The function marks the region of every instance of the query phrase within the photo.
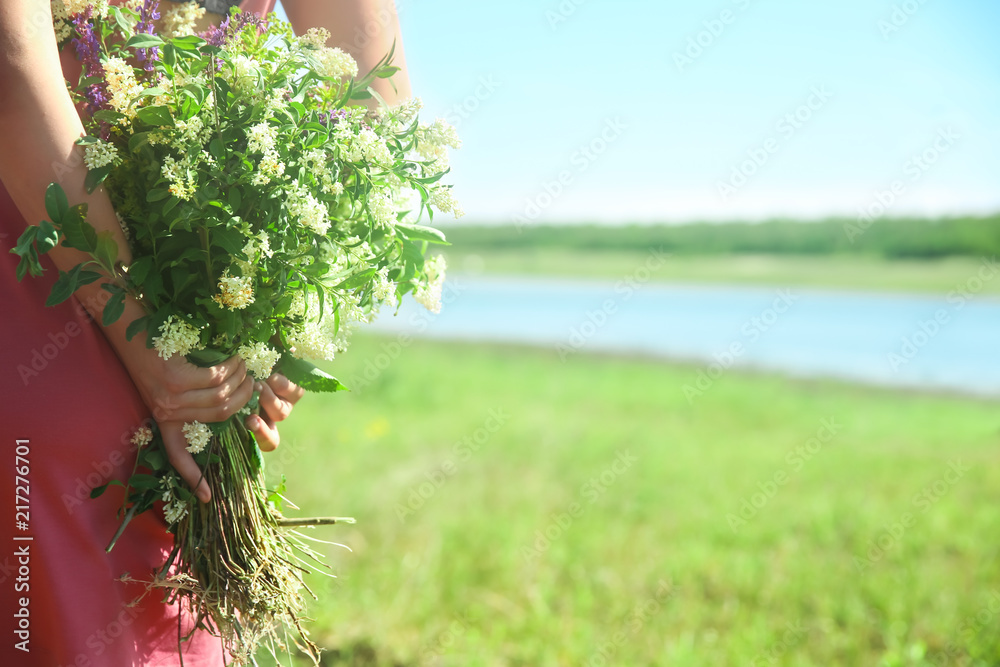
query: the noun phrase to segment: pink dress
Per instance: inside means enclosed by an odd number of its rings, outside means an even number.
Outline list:
[[[178,636],[189,631],[193,619],[175,605],[164,605],[161,590],[144,595],[144,585],[120,581],[127,572],[133,579],[147,579],[163,563],[173,543],[159,509],[136,516],[110,555],[104,550],[119,525],[115,515],[122,498],[121,487],[112,487],[99,499],[89,499],[90,489],[114,479],[124,480],[131,474],[136,452],[129,441],[134,431],[149,419],[149,414],[128,374],[100,330],[74,297],[55,308],[43,306],[58,272],[44,257],[46,276],[15,281],[16,256],[9,253],[26,224],[5,190],[0,186],[0,290],[3,322],[0,332],[0,435],[0,489],[2,493],[0,528],[0,665],[7,667],[162,667],[179,665]],[[219,639],[202,630],[181,646],[186,667],[222,667],[227,659]],[[269,10],[274,0],[260,0],[253,9]]]

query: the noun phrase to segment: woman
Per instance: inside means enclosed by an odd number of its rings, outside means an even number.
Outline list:
[[[151,418],[157,420],[173,464],[203,503],[212,500],[197,464],[186,450],[181,427],[187,421],[215,422],[229,417],[249,400],[255,385],[238,357],[210,369],[197,368],[176,356],[165,362],[138,337],[126,341],[125,326],[141,313],[138,303],[127,302],[125,316],[112,326],[101,327],[100,314],[106,294],[97,282],[79,289],[72,299],[54,308],[43,305],[57,273],[82,261],[79,252],[59,246],[42,258],[48,267],[44,278],[15,281],[16,256],[0,252],[0,289],[3,295],[4,325],[0,334],[0,366],[5,374],[2,386],[3,445],[0,449],[0,485],[6,498],[0,552],[2,610],[0,664],[30,667],[178,665],[178,633],[187,634],[192,618],[133,580],[146,578],[163,562],[173,541],[159,512],[148,512],[134,519],[110,555],[103,550],[116,527],[121,496],[112,490],[92,501],[89,489],[130,475],[136,454],[130,440],[136,429]],[[88,196],[82,185],[87,171],[75,141],[84,131],[63,80],[77,65],[70,48],[60,56],[52,30],[50,0],[3,0],[0,4],[0,228],[0,246],[11,249],[26,225],[46,218],[43,195],[49,182],[59,182],[72,203],[87,202],[91,224],[114,235],[124,263],[128,262],[127,246],[106,193],[101,188]],[[286,0],[283,4],[296,32],[323,26],[332,33],[330,44],[352,53],[364,73],[396,43],[396,88],[380,79],[376,88],[389,103],[410,95],[394,6],[379,0],[321,3],[310,0]],[[280,376],[258,384],[264,414],[246,421],[265,451],[274,449],[280,440],[274,423],[285,418],[303,391]],[[199,629],[181,648],[185,666],[222,665],[226,657],[218,639]],[[263,13],[273,8],[273,0],[245,0],[242,8]],[[228,0],[209,1],[212,9],[223,9]],[[164,2],[161,14],[173,4]]]

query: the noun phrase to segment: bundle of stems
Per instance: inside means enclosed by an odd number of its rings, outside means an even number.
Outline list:
[[[316,597],[303,580],[311,565],[329,569],[306,541],[313,539],[295,530],[295,526],[352,523],[354,519],[329,517],[289,519],[280,514],[280,491],[268,494],[259,447],[238,417],[232,417],[216,432],[209,447],[210,461],[203,474],[211,489],[213,501],[198,504],[176,525],[175,547],[152,585],[168,589],[167,601],[183,603],[194,612],[197,621],[186,638],[200,625],[221,637],[236,665],[250,663],[258,646],[264,643],[274,652],[287,649],[289,640],[318,665],[319,653],[300,621],[304,605],[303,590]]]

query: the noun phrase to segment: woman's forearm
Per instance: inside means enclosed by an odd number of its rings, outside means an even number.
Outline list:
[[[43,204],[46,187],[54,181],[63,187],[71,204],[88,203],[88,221],[99,231],[110,231],[118,244],[120,261],[128,262],[128,247],[108,196],[101,187],[90,195],[83,187],[87,169],[83,161],[83,150],[74,143],[85,133],[64,81],[53,31],[34,29],[31,18],[41,11],[50,12],[48,0],[4,0],[0,5],[0,90],[5,91],[5,101],[0,107],[0,178],[23,217],[31,224],[48,218]],[[48,254],[60,270],[67,270],[90,257],[77,250],[57,246]],[[86,305],[102,303],[99,281],[80,288],[76,296]]]
[[[311,27],[323,27],[332,34],[327,46],[338,47],[351,54],[358,63],[359,72],[362,76],[372,69],[389,51],[395,45],[393,64],[401,69],[393,76],[391,84],[388,80],[378,79],[372,86],[390,105],[412,96],[397,13],[393,0],[280,0],[297,34],[301,34]]]

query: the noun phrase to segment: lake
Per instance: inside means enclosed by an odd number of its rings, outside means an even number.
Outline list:
[[[433,315],[407,297],[397,317],[385,312],[370,328],[378,332],[457,340],[525,343],[553,349],[562,358],[595,351],[646,355],[703,364],[705,376],[716,377],[730,368],[754,368],[805,377],[829,377],[879,385],[955,391],[986,396],[1000,396],[1000,300],[959,292],[940,296],[735,286],[684,286],[634,282],[455,275],[445,284],[442,313]]]

